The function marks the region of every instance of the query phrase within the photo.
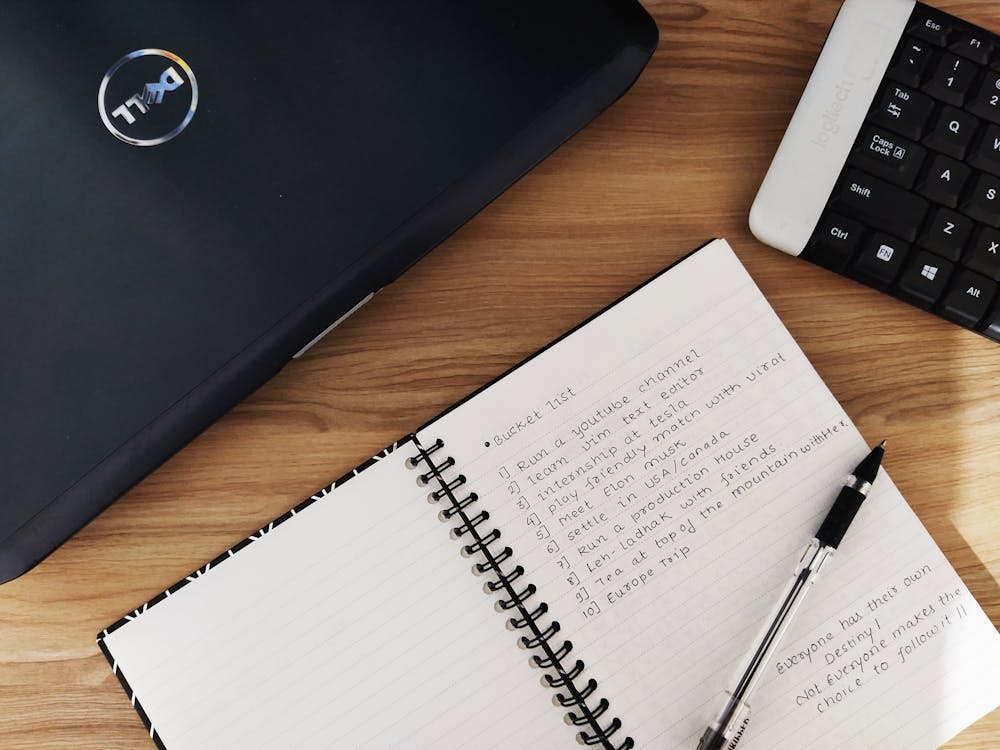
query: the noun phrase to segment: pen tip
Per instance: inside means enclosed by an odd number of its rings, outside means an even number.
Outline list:
[[[885,440],[884,438],[880,443],[878,447],[885,449],[887,442],[886,438]]]

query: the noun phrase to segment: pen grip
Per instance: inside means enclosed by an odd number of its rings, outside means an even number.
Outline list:
[[[849,486],[845,486],[841,490],[833,506],[823,522],[816,536],[822,546],[837,548],[855,517],[867,495]]]

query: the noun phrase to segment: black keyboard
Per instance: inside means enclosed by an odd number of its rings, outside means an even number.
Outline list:
[[[875,99],[813,235],[801,257],[890,294],[1000,342],[1000,37],[955,17],[918,3],[912,14]]]

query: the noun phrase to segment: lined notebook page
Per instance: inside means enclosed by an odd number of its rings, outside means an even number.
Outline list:
[[[406,442],[389,455],[108,635],[104,641],[163,745],[170,750],[212,750],[264,748],[572,747],[574,733],[564,724],[504,624],[448,533],[405,460],[417,452]]]
[[[840,483],[869,449],[726,244],[715,241],[417,434],[424,444],[441,437],[516,556],[557,619],[592,677],[639,747],[691,749],[715,710],[805,545],[831,505]],[[1000,636],[883,471],[838,553],[815,586],[751,702],[753,716],[740,744],[746,748],[934,748],[1000,703]]]

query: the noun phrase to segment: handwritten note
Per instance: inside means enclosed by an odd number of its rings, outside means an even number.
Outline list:
[[[544,598],[617,716],[641,747],[692,748],[753,639],[848,472],[868,448],[725,243],[716,241],[428,427],[419,436],[443,438],[498,527]],[[1000,702],[1000,637],[884,472],[837,555],[818,583],[751,703],[753,715],[740,747],[936,747]]]

